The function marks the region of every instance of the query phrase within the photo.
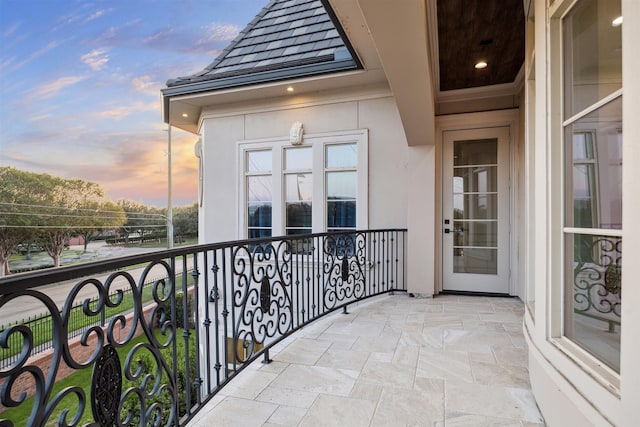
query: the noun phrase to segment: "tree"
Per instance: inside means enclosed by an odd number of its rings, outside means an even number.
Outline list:
[[[107,200],[99,184],[78,179],[64,179],[47,174],[38,174],[19,170],[14,168],[2,167],[0,171],[0,205],[2,209],[0,219],[0,261],[3,265],[3,273],[8,274],[8,258],[19,243],[28,240],[38,239],[52,258],[55,267],[60,265],[60,256],[70,236],[80,230],[95,230],[103,228],[118,228],[124,221],[124,214],[112,203]],[[101,212],[105,210],[114,211],[107,213]]]
[[[84,242],[84,252],[86,252],[88,243],[98,235],[100,230],[107,228],[112,229],[116,229],[126,222],[126,216],[122,208],[113,202],[106,200],[89,200],[84,202],[78,210],[81,217],[81,228],[76,229],[74,234],[82,235]]]
[[[194,203],[193,205],[176,207],[173,210],[173,215],[174,235],[180,239],[181,238],[187,236],[197,236],[198,230],[198,204]]]
[[[152,206],[148,206],[136,201],[122,199],[117,201],[117,205],[122,208],[126,216],[126,221],[121,227],[121,231],[124,235],[125,239],[125,244],[129,244],[129,238],[132,233],[138,233],[140,239],[140,243],[143,243],[145,234],[152,233],[156,233],[166,229],[166,216],[162,210]]]
[[[32,227],[39,222],[35,206],[48,204],[50,201],[49,194],[53,183],[45,176],[19,170],[15,168],[2,166],[0,170],[0,277],[9,273],[8,259],[11,254],[20,243],[34,238],[36,233]]]
[[[104,197],[104,192],[99,184],[79,179],[61,180],[57,177],[56,185],[52,191],[53,203],[51,208],[44,208],[50,215],[43,215],[43,222],[47,224],[42,233],[45,249],[52,258],[55,267],[60,266],[60,257],[67,241],[71,235],[81,230],[95,231],[102,228],[117,228],[125,221],[123,212],[117,212],[107,215],[100,212],[102,207],[109,207],[113,205]]]

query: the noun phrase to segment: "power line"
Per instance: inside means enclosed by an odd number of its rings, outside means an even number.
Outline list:
[[[166,219],[166,216],[160,213],[142,212],[129,211],[121,210],[106,210],[98,209],[80,208],[76,208],[61,206],[47,205],[27,204],[0,202],[0,205],[11,206],[27,207],[40,208],[45,208],[66,210],[79,211],[109,213],[124,213],[128,215],[151,216],[161,217]]]
[[[15,225],[0,225],[0,228],[9,228],[18,229],[22,228],[31,229],[80,229],[89,229],[93,230],[98,229],[105,229],[110,230],[114,228],[113,226],[79,226],[57,225],[39,225],[35,226]],[[166,227],[166,224],[162,224],[158,225],[152,225],[136,226],[132,228],[138,229],[145,228],[150,228],[154,229]]]

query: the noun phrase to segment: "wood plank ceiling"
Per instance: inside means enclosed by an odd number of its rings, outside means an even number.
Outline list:
[[[523,4],[523,0],[437,0],[440,91],[470,88],[513,82],[517,75],[524,61],[525,26]],[[485,61],[488,66],[483,69],[477,69],[473,66],[480,61]]]

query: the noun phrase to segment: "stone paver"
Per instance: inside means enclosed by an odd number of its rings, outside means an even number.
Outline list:
[[[426,299],[411,298],[404,293],[376,298],[350,307],[348,315],[335,313],[294,334],[287,344],[271,350],[272,365],[252,364],[215,397],[189,424],[193,427],[226,425],[335,426],[543,426],[544,422],[533,397],[528,379],[527,352],[523,345],[521,322],[524,310],[522,302],[515,298],[464,297],[447,295]]]

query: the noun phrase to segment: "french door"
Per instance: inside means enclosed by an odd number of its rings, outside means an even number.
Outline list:
[[[509,294],[509,242],[510,212],[509,177],[509,127],[504,127],[448,131],[443,132],[443,191],[442,234],[443,290]]]

